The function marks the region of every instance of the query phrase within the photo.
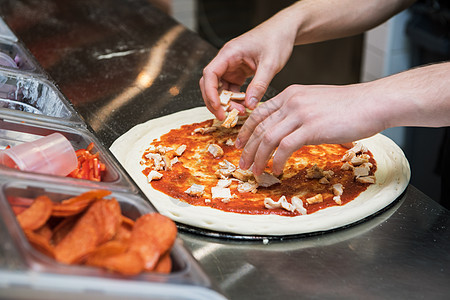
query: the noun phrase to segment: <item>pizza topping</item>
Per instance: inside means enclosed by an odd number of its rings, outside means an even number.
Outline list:
[[[232,181],[231,179],[219,179],[216,185],[218,187],[227,188],[231,185]]]
[[[356,155],[356,153],[350,150],[348,150],[344,155],[341,160],[341,161],[348,162],[352,160]]]
[[[184,192],[192,196],[202,196],[204,192],[204,185],[194,184]]]
[[[258,184],[256,182],[252,181],[247,181],[249,182],[241,182],[238,186],[237,188],[238,192],[242,193],[249,192],[256,193],[257,191]]]
[[[272,185],[281,183],[281,181],[276,177],[271,174],[265,172],[258,176],[255,176],[256,182],[257,182],[259,186],[266,187],[272,186]]]
[[[309,179],[319,179],[323,177],[323,169],[317,166],[317,164],[314,164],[312,167],[306,170],[306,174],[305,177]]]
[[[292,197],[291,202],[293,203],[289,203],[284,195],[280,197],[278,201],[274,201],[270,198],[268,197],[264,199],[264,204],[265,208],[269,209],[282,208],[288,211],[293,212],[298,211],[301,215],[306,214],[306,210],[303,206],[303,203],[301,199],[297,197],[296,196]]]
[[[212,154],[214,158],[219,158],[223,156],[224,155],[224,151],[223,150],[219,145],[215,144],[210,144],[208,147],[207,151]]]
[[[360,142],[358,142],[354,145],[355,146],[347,151],[351,151],[357,154],[360,153],[364,153],[368,152],[368,148],[362,143]]]
[[[219,164],[220,168],[216,171],[216,175],[220,178],[224,179],[228,179],[236,169],[236,165],[235,167],[233,164],[226,160],[221,161],[223,162],[219,162]]]
[[[232,174],[234,178],[238,179],[245,182],[245,181],[249,181],[249,180],[254,178],[253,172],[249,170],[243,170],[239,168],[237,168]]]
[[[170,162],[172,166],[177,163],[179,162],[179,161],[178,157],[174,157]]]
[[[357,181],[361,183],[372,184],[376,182],[376,180],[375,176],[363,176],[365,177],[360,177],[356,178]]]
[[[234,146],[235,143],[234,142],[231,138],[229,139],[224,143],[228,146]]]
[[[228,106],[231,99],[231,95],[232,97],[233,92],[226,90],[222,90],[219,96],[221,105],[224,106]]]
[[[318,194],[314,196],[306,199],[306,201],[309,203],[307,204],[312,204],[319,203],[323,202],[323,198],[322,194]]]
[[[334,195],[333,199],[336,203],[340,205],[342,204],[341,195],[343,194],[343,190],[344,188],[342,184],[338,183],[339,184],[335,184],[332,186],[332,190]]]
[[[145,155],[145,157],[151,160],[153,160],[153,169],[157,171],[163,170],[165,166],[165,163],[162,156],[160,154],[154,153],[149,153]]]
[[[219,198],[220,199],[229,199],[233,196],[231,196],[231,192],[229,188],[218,187],[216,186],[217,187],[212,187],[211,190],[212,198],[215,199]]]
[[[360,166],[354,167],[353,171],[356,178],[367,176],[370,174],[370,169],[372,164],[370,163],[365,163],[361,165]]]
[[[156,151],[160,154],[163,155],[172,150],[174,149],[171,147],[165,147],[161,145],[160,145],[156,147]]]
[[[281,205],[280,200],[275,202],[273,199],[267,197],[267,198],[264,199],[264,206],[268,209],[273,209],[281,207]]]
[[[237,123],[239,118],[238,117],[239,111],[236,109],[234,109],[229,112],[226,118],[222,124],[223,127],[228,128],[235,127]]]
[[[349,162],[345,162],[341,167],[341,170],[347,171],[349,170],[353,170],[354,167]]]
[[[150,171],[150,172],[147,177],[149,183],[153,180],[158,180],[162,178],[163,174],[160,173],[154,170]]]
[[[165,171],[169,171],[172,170],[172,164],[171,160],[168,155],[163,155],[164,169]]]
[[[362,164],[367,163],[369,162],[370,156],[367,154],[360,154],[362,155],[358,155],[352,158],[350,161],[352,165],[357,166]]]
[[[299,197],[295,196],[294,195],[291,199],[291,202],[293,206],[294,206],[296,211],[302,215],[306,215],[307,213],[307,211],[305,207],[304,209],[303,202]]]
[[[205,134],[213,132],[217,130],[217,127],[213,126],[209,126],[211,127],[202,127],[194,129],[192,134],[198,133],[203,134]]]
[[[176,156],[181,156],[183,154],[187,147],[184,143],[183,145],[179,146],[174,152]]]
[[[226,90],[222,90],[220,94],[219,95],[220,101],[222,106],[228,106],[231,99],[232,100],[237,100],[241,101],[246,99],[245,98],[246,94],[243,92],[234,92]]]

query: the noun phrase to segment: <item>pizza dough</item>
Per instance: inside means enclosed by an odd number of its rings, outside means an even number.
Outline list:
[[[178,200],[152,188],[142,170],[140,163],[142,155],[152,141],[173,129],[183,125],[215,118],[205,107],[198,107],[147,121],[132,128],[113,143],[110,150],[159,212],[177,222],[192,226],[215,231],[247,235],[265,235],[274,236],[303,234],[331,230],[357,222],[381,210],[393,202],[407,187],[410,177],[410,168],[407,160],[401,149],[391,140],[384,135],[379,134],[361,141],[372,153],[377,163],[376,178],[376,183],[371,185],[354,200],[344,205],[329,207],[308,215],[289,217],[274,215],[251,215],[232,213],[204,206],[194,206]]]

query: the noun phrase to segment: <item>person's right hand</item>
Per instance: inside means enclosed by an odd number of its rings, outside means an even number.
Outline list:
[[[235,92],[239,91],[247,78],[254,75],[246,91],[246,96],[244,104],[232,103],[230,109],[234,108],[238,109],[241,113],[245,113],[245,108],[254,109],[265,93],[273,77],[284,67],[292,52],[296,35],[296,29],[289,25],[289,19],[279,16],[275,16],[252,30],[226,43],[213,60],[204,68],[203,76],[200,80],[200,87],[204,101],[208,109],[220,120],[225,119],[225,113],[220,104],[219,95],[219,91],[222,89],[230,90]]]

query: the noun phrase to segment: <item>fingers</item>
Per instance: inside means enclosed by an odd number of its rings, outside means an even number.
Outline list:
[[[210,111],[215,115],[217,119],[221,120],[225,120],[225,113],[222,107],[221,108],[220,101],[218,92],[219,86],[219,78],[216,74],[206,67],[203,72],[203,76],[200,80],[199,84],[203,99],[209,111]]]
[[[254,77],[247,88],[246,93],[245,106],[252,110],[255,109],[258,103],[264,95],[271,81],[275,75],[272,67],[264,64],[261,64],[258,68]]]
[[[300,148],[304,145],[303,138],[303,134],[304,128],[300,127],[286,136],[281,140],[275,153],[273,157],[272,171],[274,175],[279,175],[283,173],[284,166],[289,158],[296,150]]]

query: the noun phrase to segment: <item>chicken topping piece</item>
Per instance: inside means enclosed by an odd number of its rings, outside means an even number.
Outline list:
[[[302,215],[306,215],[307,213],[307,211],[305,207],[304,209],[303,202],[299,197],[295,196],[294,195],[291,199],[291,202],[293,206],[294,206],[296,211]]]
[[[234,109],[229,112],[225,120],[223,121],[222,126],[226,128],[230,128],[235,127],[237,123],[239,118],[238,117],[239,111],[236,109]]]
[[[239,168],[237,168],[232,174],[234,178],[238,179],[245,182],[246,181],[248,181],[254,178],[253,173],[252,171],[248,170],[243,170]]]
[[[264,201],[265,208],[269,209],[273,209],[281,207],[281,205],[280,201],[274,201],[273,199],[269,198],[265,198]]]
[[[229,103],[231,99],[233,92],[226,90],[222,90],[220,94],[219,93],[220,102],[222,106],[227,106]]]
[[[317,166],[317,164],[315,164],[310,168],[305,171],[307,172],[305,177],[309,179],[319,179],[323,177],[323,169]]]
[[[257,182],[259,186],[266,187],[273,186],[271,185],[277,184],[282,182],[276,177],[271,174],[265,172],[260,175],[256,176],[255,175],[256,182]]]
[[[365,183],[372,184],[376,182],[376,180],[375,176],[363,176],[365,177],[360,177],[356,178],[357,181],[361,183]]]
[[[154,153],[148,153],[147,155],[146,153],[146,158],[153,160],[153,170],[158,171],[163,170],[165,166],[165,163],[162,156],[160,154]]]
[[[227,179],[229,178],[236,169],[236,165],[235,167],[233,164],[226,160],[221,161],[223,162],[219,162],[219,164],[220,168],[216,171],[216,175],[218,178]]]
[[[334,195],[333,199],[336,203],[340,205],[342,204],[341,195],[343,194],[343,190],[344,188],[342,184],[338,183],[339,184],[335,184],[332,186],[332,190]]]
[[[367,163],[369,162],[370,156],[367,154],[360,154],[362,155],[358,155],[352,158],[350,161],[352,165],[357,166],[362,164]]]
[[[354,172],[354,176],[357,178],[361,177],[368,176],[370,172],[370,167],[371,169],[372,165],[371,163],[365,163],[363,164],[359,165],[361,166],[354,167],[353,172]]]
[[[184,143],[183,145],[179,146],[174,152],[176,156],[181,156],[183,154],[187,147]]]
[[[234,146],[235,144],[235,143],[231,138],[229,139],[224,143],[228,146]]]
[[[206,150],[212,154],[214,158],[219,158],[223,156],[224,155],[224,151],[223,150],[219,145],[215,144],[211,144],[207,147],[209,148]]]
[[[153,180],[158,180],[162,178],[163,174],[160,173],[154,170],[150,171],[147,177],[149,183]]]
[[[192,186],[188,188],[185,192],[186,193],[192,196],[199,196],[203,195],[204,191],[204,186],[202,185],[197,184],[193,184]]]
[[[205,134],[216,131],[218,128],[219,127],[212,126],[210,127],[202,127],[194,129],[192,135],[196,133]]]
[[[238,184],[237,191],[241,193],[249,192],[256,193],[257,191],[258,184],[256,182],[252,181],[247,181],[249,182],[240,182],[242,183]]]
[[[231,185],[232,181],[231,179],[219,179],[216,185],[218,187],[227,188]]]
[[[222,106],[228,106],[231,99],[232,100],[237,100],[241,101],[246,99],[245,98],[246,94],[243,92],[234,92],[226,90],[222,90],[220,94],[219,95],[220,101]]]
[[[306,199],[306,201],[309,203],[307,204],[312,204],[319,203],[323,202],[323,196],[320,194],[318,194],[314,196]]]

